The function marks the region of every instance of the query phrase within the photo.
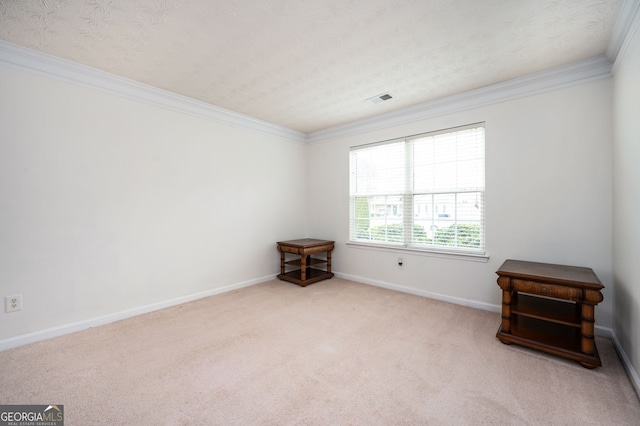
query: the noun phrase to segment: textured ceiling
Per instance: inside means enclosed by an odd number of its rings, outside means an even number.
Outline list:
[[[319,130],[522,76],[531,73],[605,53],[623,0],[193,0],[0,0],[0,39],[66,59],[306,133]],[[365,100],[388,91],[394,99],[373,105]]]

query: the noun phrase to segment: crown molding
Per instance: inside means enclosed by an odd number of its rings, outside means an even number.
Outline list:
[[[612,63],[605,55],[601,55],[567,65],[554,68],[492,85],[394,111],[327,129],[311,133],[306,137],[309,144],[381,129],[466,110],[515,99],[611,76]]]
[[[304,133],[280,126],[187,97],[179,95],[90,67],[4,41],[0,40],[0,62],[10,66],[82,85],[94,89],[137,101],[203,118],[254,131],[284,138],[299,142],[305,142],[306,137]]]
[[[606,55],[614,65],[612,71],[614,74],[620,59],[623,55],[630,41],[640,26],[640,0],[625,0],[618,15],[608,48],[607,47]]]
[[[230,125],[299,142],[314,143],[399,125],[518,98],[611,76],[613,63],[607,56],[603,55],[474,90],[458,94],[330,128],[307,134],[183,96],[57,57],[0,40],[0,63],[82,85],[115,95]],[[626,27],[628,35],[633,23],[638,23],[638,0],[633,0],[624,4],[636,4],[634,17]],[[619,53],[624,49],[624,43],[620,43]]]

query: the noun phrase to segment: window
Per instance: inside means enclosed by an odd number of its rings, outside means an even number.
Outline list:
[[[482,123],[463,127],[418,135],[367,145],[352,147],[350,153],[350,242],[417,249],[478,254],[484,254],[484,127]]]

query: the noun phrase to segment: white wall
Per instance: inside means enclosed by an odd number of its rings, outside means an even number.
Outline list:
[[[630,42],[616,63],[614,78],[614,156],[613,239],[615,296],[614,331],[635,371],[640,373],[640,189],[640,31],[636,31]],[[640,385],[639,378],[635,375],[636,386]]]
[[[0,65],[0,252],[0,296],[23,293],[24,311],[1,315],[0,340],[159,304],[187,296],[254,282],[276,275],[279,267],[274,241],[305,236],[337,240],[333,270],[350,278],[496,310],[501,299],[494,272],[507,257],[593,267],[605,286],[604,299],[596,311],[597,326],[612,327],[612,152],[611,81],[605,79],[506,102],[306,146],[278,137],[149,105],[63,81]],[[348,247],[348,150],[350,146],[455,126],[485,120],[487,132],[487,250],[490,257],[487,263],[404,253],[404,269],[396,268],[397,252]]]
[[[119,97],[62,80],[0,65],[0,288],[0,296],[23,294],[23,311],[0,315],[0,340],[82,322],[217,289],[273,277],[280,270],[275,241],[304,236],[306,229],[302,213],[305,203],[304,144]]]
[[[495,271],[506,258],[592,267],[605,286],[603,301],[596,310],[596,325],[610,328],[612,324],[612,168],[611,79],[601,79],[596,81],[519,99],[394,127],[312,144],[309,149],[310,194],[309,221],[310,235],[337,240],[333,264],[336,272],[355,279],[425,295],[496,310],[500,304],[501,294],[497,285]],[[489,259],[486,263],[405,253],[357,248],[345,244],[348,238],[348,149],[352,146],[472,123],[486,122],[486,240]],[[404,269],[399,269],[396,264],[398,255],[404,258]]]

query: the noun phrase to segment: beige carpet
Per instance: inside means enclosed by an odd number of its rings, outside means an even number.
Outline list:
[[[334,278],[302,288],[286,282],[273,281],[0,353],[0,404],[64,404],[66,425],[478,425],[639,425],[640,404],[609,339],[596,339],[604,367],[588,370],[574,362],[511,345],[502,345],[495,337],[500,315]]]

